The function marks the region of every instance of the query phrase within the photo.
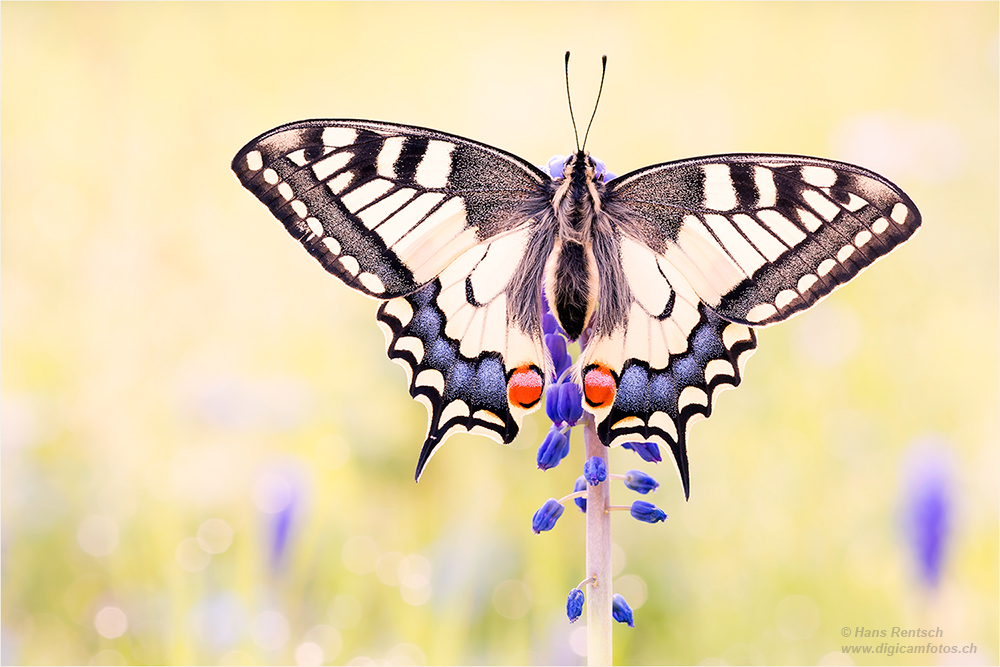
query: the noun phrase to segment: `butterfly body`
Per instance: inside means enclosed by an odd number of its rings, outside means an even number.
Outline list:
[[[541,405],[546,386],[556,380],[541,332],[543,293],[567,337],[584,342],[574,375],[602,441],[609,446],[649,440],[670,448],[687,492],[686,435],[691,422],[710,414],[719,390],[740,384],[742,364],[757,345],[752,327],[774,324],[810,307],[915,233],[921,222],[916,207],[899,188],[878,175],[853,165],[801,156],[739,154],[704,157],[650,166],[610,180],[590,155],[576,150],[554,177],[510,153],[474,141],[425,128],[363,120],[313,120],[281,126],[251,141],[232,161],[236,175],[326,269],[354,289],[382,301],[377,318],[386,335],[387,355],[406,370],[411,395],[428,408],[428,431],[417,465],[417,477],[448,435],[466,430],[511,443],[524,416]]]

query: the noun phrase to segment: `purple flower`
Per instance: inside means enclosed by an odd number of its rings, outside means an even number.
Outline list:
[[[635,451],[644,461],[658,463],[662,461],[658,446],[654,443],[650,442],[634,442],[622,445],[623,448]]]
[[[593,456],[586,461],[584,467],[584,477],[590,486],[595,486],[606,480],[608,472],[606,462],[601,458],[597,456]]]
[[[565,166],[571,156],[553,155],[549,160],[545,169],[552,178],[561,178],[564,176]],[[598,180],[606,183],[616,177],[614,174],[607,170],[604,162],[598,158],[590,157],[595,166],[595,170]]]
[[[568,381],[550,386],[546,393],[546,413],[556,426],[574,426],[583,417],[582,394],[580,388],[575,382]]]
[[[543,334],[555,334],[561,332],[561,328],[554,314],[549,309],[543,293],[543,311],[542,324]]]
[[[566,607],[568,617],[571,624],[580,618],[585,600],[584,592],[578,588],[573,588],[569,594]]]
[[[537,534],[541,532],[551,530],[564,511],[564,507],[555,498],[549,498],[543,505],[533,516],[532,525],[533,532]]]
[[[607,170],[605,164],[602,160],[591,157],[595,165],[595,170],[598,180],[606,183],[615,178],[615,174]]]
[[[569,158],[570,157],[556,154],[551,157],[548,161],[546,167],[548,174],[553,178],[562,178],[564,175],[565,165]]]
[[[634,627],[633,612],[622,595],[616,593],[613,597],[612,615],[615,621],[626,624],[630,627]]]
[[[544,342],[549,351],[552,358],[555,378],[560,378],[563,374],[572,364],[572,360],[567,351],[567,346],[565,337],[559,333],[548,333],[544,335]]]
[[[574,492],[584,491],[587,487],[587,483],[584,476],[579,476],[574,485]],[[574,498],[575,504],[579,507],[580,511],[586,513],[587,506],[587,502],[586,498]]]
[[[546,470],[556,466],[568,455],[570,447],[568,436],[561,431],[557,426],[553,425],[547,434],[537,452],[537,467],[542,470]]]
[[[907,539],[921,577],[926,585],[933,587],[939,584],[951,526],[952,510],[952,466],[948,452],[941,444],[930,440],[912,446],[904,463],[903,520]]]
[[[625,475],[624,483],[627,488],[642,494],[646,494],[657,489],[659,485],[654,478],[643,472],[638,470],[629,470]]]
[[[655,523],[663,521],[667,519],[667,515],[661,510],[651,503],[637,500],[632,504],[630,512],[631,516],[638,520],[649,523]]]

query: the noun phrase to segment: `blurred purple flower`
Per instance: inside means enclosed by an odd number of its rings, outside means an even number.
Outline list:
[[[936,587],[940,580],[952,522],[953,504],[953,478],[951,458],[943,443],[932,437],[913,444],[906,454],[903,465],[903,505],[902,509],[904,530],[914,559],[923,582],[930,587]]]
[[[269,473],[261,476],[254,485],[253,494],[254,503],[262,512],[266,526],[267,544],[269,563],[272,569],[277,570],[283,566],[286,554],[290,545],[297,517],[301,509],[302,502],[299,490],[300,475],[293,469],[287,468],[279,473]]]

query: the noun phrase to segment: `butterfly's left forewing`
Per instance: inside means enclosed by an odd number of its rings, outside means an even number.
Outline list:
[[[407,371],[411,394],[428,408],[428,431],[417,469],[418,478],[427,460],[450,434],[464,430],[483,433],[505,443],[514,439],[522,416],[538,407],[545,379],[537,288],[540,283],[546,248],[551,248],[552,229],[539,224],[539,212],[545,209],[547,176],[525,161],[484,144],[423,128],[361,120],[320,120],[295,123],[272,130],[249,143],[233,160],[233,169],[243,185],[258,197],[323,267],[356,290],[384,301],[377,316],[387,338],[387,354]]]

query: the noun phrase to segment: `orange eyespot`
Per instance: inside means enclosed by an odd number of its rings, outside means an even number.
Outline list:
[[[515,369],[508,381],[508,399],[511,404],[527,409],[533,407],[541,399],[543,386],[543,379],[537,367],[525,365]]]
[[[588,404],[594,408],[608,408],[613,405],[616,392],[616,382],[613,375],[609,369],[602,365],[596,365],[584,373],[584,393]]]

